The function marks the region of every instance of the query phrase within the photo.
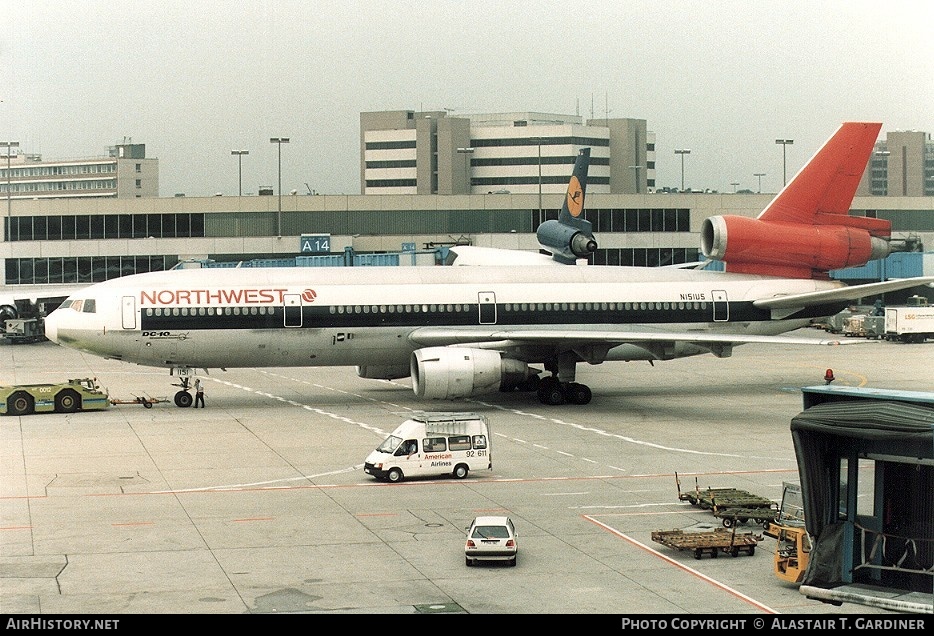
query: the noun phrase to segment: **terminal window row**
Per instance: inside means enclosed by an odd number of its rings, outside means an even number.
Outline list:
[[[22,167],[0,168],[0,179],[5,180],[9,178],[45,177],[49,176],[112,173],[116,173],[116,163],[103,163],[99,164],[64,165],[50,166],[32,166]]]
[[[5,259],[5,284],[51,284],[94,283],[131,274],[168,270],[179,262],[177,255],[170,256],[159,255],[155,256],[103,256],[33,258]]]
[[[10,241],[111,239],[180,238],[204,237],[204,213],[174,213],[172,214],[141,214],[63,215],[13,217],[10,221],[8,236]]]

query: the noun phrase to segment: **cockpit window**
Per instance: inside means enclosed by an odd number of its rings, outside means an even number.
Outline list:
[[[83,305],[84,301],[80,299],[73,301],[71,307],[77,312],[81,312],[82,310]]]
[[[70,299],[66,299],[65,301],[61,303],[60,308],[68,308],[72,305],[73,301]]]
[[[87,299],[84,301],[83,312],[86,313],[96,313],[96,299]]]

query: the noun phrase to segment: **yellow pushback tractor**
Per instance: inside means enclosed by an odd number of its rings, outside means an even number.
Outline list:
[[[107,409],[110,405],[107,393],[101,389],[95,378],[84,378],[82,379],[70,379],[65,382],[57,383],[33,384],[0,387],[0,414],[19,416],[45,412],[66,413]]]

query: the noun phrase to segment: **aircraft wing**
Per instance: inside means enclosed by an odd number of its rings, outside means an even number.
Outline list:
[[[765,309],[791,309],[847,300],[854,300],[864,297],[882,293],[924,285],[934,285],[934,276],[918,277],[892,280],[876,283],[872,283],[843,287],[838,289],[790,295],[778,296],[760,299],[753,302],[754,307]]]
[[[650,332],[605,330],[599,331],[575,331],[544,329],[540,330],[518,329],[493,329],[487,330],[425,327],[415,330],[410,336],[411,340],[422,346],[447,346],[463,344],[501,343],[504,348],[526,344],[568,344],[579,343],[594,344],[599,343],[615,346],[623,344],[642,344],[654,342],[673,342],[680,341],[701,344],[734,344],[759,343],[801,345],[823,345],[827,346],[868,343],[872,341],[863,339],[823,339],[803,337],[700,332]]]

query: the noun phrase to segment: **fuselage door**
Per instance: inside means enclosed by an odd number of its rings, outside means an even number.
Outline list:
[[[495,324],[497,320],[495,294],[494,292],[478,292],[479,318],[479,324]]]
[[[298,294],[284,294],[284,327],[302,327],[302,309],[301,296]]]
[[[729,308],[727,294],[726,290],[712,290],[711,294],[713,301],[713,320],[716,322],[729,320]]]
[[[137,319],[135,300],[135,296],[122,296],[122,327],[125,329],[136,329],[136,317]]]

